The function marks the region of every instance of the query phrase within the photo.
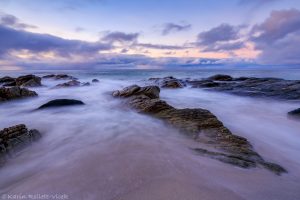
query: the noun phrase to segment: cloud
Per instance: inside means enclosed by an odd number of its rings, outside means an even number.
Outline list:
[[[137,43],[135,46],[146,48],[153,49],[168,50],[178,50],[190,48],[185,46],[168,45],[159,44],[143,43]]]
[[[261,43],[273,43],[281,39],[285,38],[288,34],[292,34],[300,30],[300,11],[295,9],[291,9],[289,10],[272,11],[271,15],[261,24],[255,25],[253,28],[252,33],[254,34],[253,39],[258,42]]]
[[[117,31],[115,32],[110,32],[105,35],[101,40],[105,42],[112,43],[116,42],[123,43],[130,43],[137,42],[138,36],[139,38],[139,33],[126,33]]]
[[[29,32],[22,30],[17,30],[6,26],[0,25],[0,55],[8,54],[11,51],[17,51],[26,50],[37,53],[42,52],[47,52],[51,51],[56,53],[63,57],[69,56],[71,54],[90,54],[97,53],[102,50],[108,50],[113,47],[109,44],[105,44],[98,42],[88,42],[77,40],[69,40],[47,34],[41,34]]]
[[[136,41],[131,45],[134,47],[142,47],[152,49],[181,49],[186,47],[167,45],[160,45],[141,43],[137,43],[138,34],[130,34],[118,32],[112,32],[111,34],[107,34],[104,39],[97,42],[89,42],[78,40],[70,40],[47,34],[33,33],[28,31],[11,28],[6,26],[0,25],[0,55],[2,62],[0,64],[0,68],[4,68],[8,66],[16,66],[25,69],[84,69],[88,66],[89,69],[95,69],[103,67],[119,67],[134,68],[136,67],[151,68],[151,66],[168,66],[169,62],[172,65],[180,65],[190,63],[179,58],[165,59],[152,58],[142,55],[126,55],[129,49],[125,48],[121,49],[120,53],[104,53],[103,51],[115,50],[115,46],[110,43],[115,41],[122,42],[129,42]]]
[[[142,43],[138,41],[138,39],[140,35],[139,33],[127,33],[116,31],[118,32],[111,32],[107,33],[104,37],[102,37],[100,41],[108,43],[113,44],[117,42],[123,46],[121,47],[127,47],[124,49],[130,48],[134,48],[139,47],[151,49],[168,50],[177,50],[189,48],[185,46],[168,45],[160,44]],[[125,53],[123,50],[122,53]]]
[[[0,25],[6,26],[18,29],[34,28],[38,28],[35,26],[23,23],[20,22],[19,19],[12,15],[3,13],[0,13]]]
[[[269,17],[259,24],[254,25],[248,29],[244,29],[244,26],[234,26],[227,24],[222,24],[210,30],[199,33],[195,44],[200,48],[202,52],[225,52],[234,57],[236,50],[246,49],[251,51],[257,55],[256,61],[261,64],[276,64],[280,65],[285,64],[300,64],[300,11],[296,9],[290,9],[288,10],[284,10],[272,11]]]
[[[240,30],[244,27],[242,26],[234,26],[227,24],[222,24],[218,26],[211,29],[210,30],[199,33],[197,39],[197,43],[196,41],[197,46],[201,47],[203,52],[214,51],[226,51],[239,49],[243,47],[245,47],[244,46],[243,42],[239,41],[241,39]]]
[[[171,23],[167,23],[163,25],[162,34],[163,35],[169,35],[167,34],[178,32],[190,30],[192,26],[190,25],[192,24],[179,24]]]
[[[216,43],[212,45],[208,46],[207,46],[201,51],[206,52],[223,51],[231,51],[243,48],[245,47],[245,42],[243,41],[235,41],[237,42],[225,43],[219,43],[221,44]]]
[[[258,60],[264,63],[279,64],[300,64],[300,25],[300,11],[296,9],[273,11],[269,17],[262,23],[256,25],[252,28],[250,40],[255,44],[255,48],[261,52],[260,57],[259,55]]]
[[[198,34],[198,40],[199,44],[204,45],[209,45],[214,44],[218,42],[222,42],[226,41],[235,40],[239,38],[239,31],[240,29],[231,25],[227,24],[222,24],[217,27],[210,29],[212,30],[202,32]]]
[[[235,60],[223,59],[216,59],[194,58],[165,57],[163,58],[154,58],[143,55],[135,54],[137,55],[115,54],[100,54],[99,56],[92,59],[85,60],[81,62],[59,62],[55,60],[54,62],[45,62],[41,61],[37,62],[29,61],[25,61],[15,62],[14,65],[15,66],[22,69],[53,69],[57,70],[66,69],[84,69],[95,70],[103,68],[143,68],[147,68],[151,69],[156,68],[186,67],[212,66],[220,66],[235,63]],[[0,63],[0,68],[7,66]]]

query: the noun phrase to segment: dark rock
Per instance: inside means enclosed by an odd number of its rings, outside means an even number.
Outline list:
[[[28,130],[30,131],[28,132],[31,137],[32,140],[35,141],[36,141],[42,137],[40,132],[36,129],[30,129],[32,130]]]
[[[158,78],[148,78],[150,79],[148,80],[153,82],[159,86],[163,88],[183,88],[185,85],[184,81],[175,78],[171,76],[170,77]]]
[[[112,95],[115,97],[119,96],[122,97],[126,97],[130,96],[134,94],[142,88],[136,85],[132,85],[132,86],[127,87],[120,91],[119,90],[115,91],[114,91]]]
[[[156,86],[152,86],[140,87],[137,85],[134,85],[127,87],[120,91],[114,91],[113,94],[114,97],[127,97],[135,95],[143,95],[152,99],[159,98],[160,88]]]
[[[92,82],[95,83],[99,82],[99,80],[97,79],[93,79]]]
[[[268,162],[263,162],[261,163],[260,163],[263,167],[273,172],[278,175],[279,175],[283,173],[287,173],[287,170],[285,169],[281,166],[277,164]]]
[[[209,88],[216,87],[220,86],[220,83],[219,82],[215,82],[210,80],[203,81],[199,81],[195,80],[197,81],[187,81],[188,84],[192,85],[192,88]]]
[[[49,74],[51,75],[46,75],[41,78],[49,78],[47,79],[51,78],[57,80],[59,80],[64,79],[62,80],[69,79],[74,80],[78,79],[74,77],[66,74]]]
[[[9,77],[10,76],[7,76],[0,78],[0,83],[10,83],[15,81],[15,78]]]
[[[300,118],[300,108],[296,109],[287,113],[289,114],[287,115]]]
[[[75,80],[70,80],[72,81],[69,81],[65,83],[59,84],[54,87],[58,88],[69,87],[73,87],[80,86],[81,83],[79,81]]]
[[[204,88],[215,91],[222,91],[234,94],[243,96],[260,97],[264,97],[280,99],[293,100],[300,100],[300,81],[296,80],[287,80],[276,78],[259,78],[247,77],[235,78],[231,80],[229,77],[227,81],[224,81],[225,79],[220,80],[220,78],[213,78],[211,77],[207,79],[193,80],[185,82],[190,85],[194,88]]]
[[[219,81],[232,81],[233,79],[231,76],[227,75],[218,74],[213,76],[212,76],[208,78],[208,80]]]
[[[48,102],[45,104],[44,104],[37,109],[43,109],[57,107],[71,106],[80,105],[84,105],[84,103],[83,102],[79,100],[69,99],[55,99],[57,100],[52,100]]]
[[[18,152],[33,142],[36,141],[41,138],[41,133],[37,130],[36,129],[28,130],[27,128],[24,124],[20,124],[15,126],[14,126],[0,130],[0,166],[4,164],[6,161],[8,157],[8,155],[12,155]]]
[[[245,157],[238,156],[234,156],[223,153],[217,152],[209,151],[205,149],[199,148],[192,149],[200,154],[204,156],[210,157],[223,162],[234,165],[244,168],[248,168],[255,167],[257,166],[256,162],[243,158]]]
[[[73,78],[73,77],[66,74],[58,74],[54,77],[57,79],[60,79]]]
[[[237,81],[244,81],[249,79],[251,78],[245,77],[238,77],[240,78],[235,78],[232,80]]]
[[[126,104],[140,112],[163,120],[167,123],[179,129],[181,132],[197,141],[217,150],[223,152],[211,152],[207,150],[201,150],[200,152],[205,155],[223,162],[244,168],[255,167],[259,165],[264,167],[269,164],[257,153],[253,149],[250,143],[244,138],[233,134],[218,120],[216,116],[209,111],[204,109],[177,109],[171,106],[164,101],[159,99],[159,88],[155,86],[140,87],[134,84],[133,86],[127,87],[122,90],[113,92],[113,96],[123,98]],[[274,163],[273,167],[266,168],[278,174],[285,172],[281,167],[276,168]]]
[[[59,88],[74,87],[85,86],[89,86],[91,85],[90,82],[86,82],[82,83],[80,81],[74,80],[73,80],[60,84],[57,85],[53,88]]]
[[[33,75],[24,75],[26,76],[21,76],[15,79],[15,78],[8,77],[4,77],[1,79],[3,84],[4,83],[6,83],[2,86],[10,87],[14,86],[27,87],[34,87],[41,86],[41,78],[37,76]]]
[[[164,81],[161,86],[163,88],[183,88],[184,86],[184,84],[177,80],[167,80],[169,81]]]
[[[11,87],[16,86],[16,82],[14,81],[12,82],[6,83],[1,86],[7,87]]]
[[[73,80],[78,79],[74,77],[69,75],[63,74],[57,74],[55,77],[55,79],[71,79]]]
[[[42,76],[42,78],[53,78],[57,75],[53,74],[48,75]]]
[[[35,87],[43,85],[41,83],[41,78],[37,76],[33,75],[24,75],[26,76],[21,76],[19,77],[15,80],[16,84],[16,86],[27,87]]]
[[[3,101],[5,101],[15,99],[27,97],[30,97],[37,96],[37,93],[33,91],[29,90],[25,88],[17,87],[13,87],[9,88],[1,87],[0,90],[0,102]]]
[[[82,86],[88,86],[92,85],[88,82],[84,82],[86,83],[82,83]]]
[[[226,163],[238,166],[243,168],[247,168],[256,167],[258,163],[259,164],[263,167],[269,170],[278,175],[282,174],[283,173],[287,173],[287,172],[284,168],[279,165],[274,163],[266,162],[263,160],[257,160],[257,163],[252,160],[245,159],[245,158],[240,156],[236,156],[228,155],[223,153],[217,152],[207,151],[209,150],[198,148],[193,149],[193,150],[202,155],[210,157]]]

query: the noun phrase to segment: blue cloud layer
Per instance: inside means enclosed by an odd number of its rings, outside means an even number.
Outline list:
[[[162,35],[167,35],[171,33],[185,31],[190,30],[192,26],[191,24],[182,23],[182,24],[171,23],[167,23],[163,25]]]
[[[0,55],[4,55],[8,53],[12,50],[28,50],[35,53],[42,52],[52,51],[62,56],[68,56],[73,53],[84,54],[96,53],[102,50],[108,50],[112,48],[111,44],[97,42],[93,43],[77,40],[69,40],[47,34],[43,34],[33,33],[22,30],[17,30],[6,26],[0,25]]]

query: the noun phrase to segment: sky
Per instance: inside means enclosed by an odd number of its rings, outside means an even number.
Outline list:
[[[0,70],[37,69],[94,69],[112,67],[148,68],[198,66],[209,65],[240,65],[247,64],[272,66],[273,65],[300,65],[300,0],[157,0],[16,0],[0,0]]]

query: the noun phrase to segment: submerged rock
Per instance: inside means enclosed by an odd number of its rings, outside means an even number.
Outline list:
[[[81,82],[76,80],[72,80],[70,81],[56,85],[54,88],[61,88],[74,87],[85,86],[89,86],[91,85],[90,82],[85,82],[81,83]]]
[[[10,83],[15,81],[15,78],[9,77],[10,76],[7,76],[0,78],[0,83]]]
[[[47,79],[51,78],[56,80],[67,79],[75,80],[78,79],[74,77],[66,74],[49,74],[51,75],[46,75],[41,78],[43,78]]]
[[[155,86],[140,87],[136,85],[132,85],[121,90],[114,91],[112,96],[124,98],[126,104],[135,109],[139,112],[144,113],[163,120],[167,123],[179,129],[183,133],[189,136],[198,142],[203,143],[211,148],[215,149],[215,151],[202,150],[202,154],[229,164],[245,168],[262,166],[272,171],[277,174],[280,174],[287,171],[285,169],[276,164],[266,162],[258,153],[254,151],[250,143],[244,138],[233,134],[210,111],[201,108],[195,109],[178,109],[173,107],[166,102],[159,99],[159,87]]]
[[[278,78],[259,78],[247,77],[233,78],[229,76],[225,75],[217,75],[206,79],[194,80],[190,80],[186,82],[194,88],[204,88],[215,91],[221,91],[238,95],[246,96],[259,97],[266,97],[279,99],[294,100],[300,100],[300,80],[286,80]]]
[[[95,83],[99,82],[99,80],[97,79],[93,79],[92,82]]]
[[[212,76],[208,78],[208,80],[217,81],[232,81],[233,79],[231,76],[227,75],[218,74],[213,76]]]
[[[25,88],[17,87],[12,87],[8,88],[2,87],[0,89],[0,102],[3,101],[5,101],[15,99],[27,97],[31,97],[39,95],[36,92],[29,90]]]
[[[244,168],[247,168],[256,167],[256,162],[243,158],[245,157],[237,156],[229,156],[226,154],[219,152],[208,151],[208,150],[200,148],[194,148],[196,149],[191,149],[193,150],[200,154],[204,156],[210,157],[223,162],[234,165]]]
[[[190,80],[186,82],[191,85],[192,85],[192,88],[210,88],[217,87],[222,83],[211,81],[213,80],[204,80],[206,81],[200,80],[196,80],[190,81]]]
[[[208,151],[208,150],[200,148],[194,148],[196,149],[191,149],[193,150],[200,154],[204,156],[208,156],[209,157],[220,161],[226,163],[230,164],[244,168],[247,168],[256,167],[258,163],[259,164],[263,167],[273,172],[278,175],[279,175],[282,173],[287,173],[287,172],[284,168],[277,164],[263,161],[263,162],[260,161],[257,163],[254,161],[250,159],[245,158],[244,156],[234,155],[229,155],[219,152]]]
[[[24,124],[21,124],[14,126],[0,130],[0,166],[4,164],[6,161],[8,157],[8,155],[12,155],[23,149],[25,147],[33,142],[38,140],[41,136],[40,132],[39,131],[35,129],[29,130],[27,128]]]
[[[53,74],[48,75],[42,76],[42,78],[53,78],[57,75]]]
[[[90,86],[91,85],[90,82],[86,82],[82,83],[82,86]]]
[[[61,84],[59,84],[54,87],[58,88],[71,87],[81,86],[79,85],[82,83],[76,80],[72,80]]]
[[[296,109],[287,113],[289,114],[287,115],[300,118],[300,108]]]
[[[170,77],[158,78],[150,78],[149,81],[153,81],[154,83],[159,85],[160,87],[165,88],[183,88],[185,85],[184,81],[175,78],[171,76]]]
[[[80,105],[84,105],[84,103],[83,102],[79,100],[69,99],[55,99],[57,100],[52,100],[48,102],[45,104],[41,105],[38,109],[43,109],[57,107],[71,106]]]
[[[188,85],[194,88],[202,88],[214,91],[220,91],[238,95],[246,96],[259,97],[264,97],[289,100],[300,100],[300,80],[286,80],[278,78],[264,78],[246,77],[234,78],[228,75],[218,74],[207,78],[192,80],[188,79],[184,80],[177,79],[173,77],[157,78],[150,78],[149,81],[151,81],[158,85],[162,88],[180,88]]]
[[[16,86],[16,82],[14,81],[12,82],[5,83],[1,86],[7,87],[11,87]]]

